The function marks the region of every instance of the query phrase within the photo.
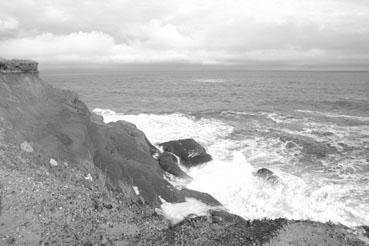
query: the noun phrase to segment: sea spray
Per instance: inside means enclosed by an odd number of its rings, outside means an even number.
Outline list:
[[[192,168],[188,174],[194,178],[192,182],[188,184],[188,188],[202,191],[211,194],[223,204],[231,212],[240,215],[246,219],[277,218],[281,217],[298,220],[305,219],[324,222],[333,221],[331,222],[340,223],[350,226],[355,226],[362,223],[366,223],[367,219],[364,211],[359,212],[349,207],[339,199],[339,194],[347,192],[346,186],[332,185],[324,185],[320,188],[315,188],[311,187],[298,177],[278,170],[273,170],[280,180],[279,182],[269,182],[255,175],[256,169],[251,166],[241,152],[235,152],[233,160],[227,161],[215,160],[208,164],[201,167]],[[353,214],[361,215],[357,217]]]
[[[325,124],[302,118],[293,118],[279,114],[276,122],[276,114],[272,114],[273,123],[264,126],[262,135],[239,137],[232,137],[235,127],[222,119],[198,117],[177,113],[160,115],[152,114],[124,115],[110,110],[95,109],[94,112],[103,116],[105,122],[124,120],[131,122],[146,133],[151,142],[156,143],[183,138],[193,138],[205,145],[214,160],[201,166],[185,170],[194,180],[189,183],[184,182],[180,185],[208,193],[216,198],[229,210],[248,219],[271,218],[307,219],[324,222],[330,221],[351,226],[355,226],[369,223],[369,201],[363,200],[369,193],[364,181],[356,180],[361,177],[358,173],[348,177],[328,170],[325,166],[334,167],[332,162],[335,152],[324,159],[318,160],[314,158],[315,153],[308,149],[316,144],[328,143],[337,146],[341,138],[345,138],[347,143],[357,144],[361,143],[363,138],[352,137],[360,134],[368,126],[354,126],[348,127],[338,126],[331,123]],[[254,175],[259,167],[266,167],[272,170],[278,177],[280,181],[276,183],[271,183]],[[261,122],[266,122],[272,118],[270,113],[260,113],[258,117],[264,117]],[[319,130],[332,132],[332,134],[316,135]],[[289,136],[287,143],[280,140],[284,133]],[[306,153],[314,155],[310,159],[306,159]],[[271,137],[264,134],[272,132]],[[337,161],[343,164],[343,159]],[[291,128],[288,124],[293,124]]]

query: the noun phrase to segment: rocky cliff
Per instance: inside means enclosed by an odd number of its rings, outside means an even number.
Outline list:
[[[134,192],[133,187],[137,187],[136,192],[148,203],[154,205],[160,205],[159,196],[169,202],[175,202],[184,201],[184,196],[170,185],[163,177],[163,172],[156,161],[151,155],[151,146],[144,134],[133,125],[127,122],[120,122],[109,124],[104,124],[92,116],[85,104],[79,100],[77,95],[69,91],[55,89],[40,79],[36,73],[25,72],[9,73],[0,74],[0,117],[9,141],[18,144],[25,142],[29,143],[37,154],[47,162],[52,159],[60,163],[67,163],[74,166],[92,164],[106,175],[106,182],[109,188],[118,191],[126,190]]]
[[[122,121],[114,123],[104,124],[101,118],[92,114],[75,93],[54,88],[39,78],[37,71],[37,63],[28,61],[1,61],[0,62],[0,178],[0,240],[0,244],[63,245],[236,245],[261,244],[271,242],[275,245],[283,245],[290,242],[301,242],[304,237],[309,239],[311,243],[325,242],[327,232],[331,232],[329,242],[357,245],[365,244],[348,232],[346,227],[316,223],[288,221],[284,219],[255,221],[251,222],[223,211],[209,209],[205,217],[189,218],[176,225],[168,225],[165,218],[153,208],[159,208],[164,200],[173,203],[183,202],[188,198],[195,198],[211,206],[219,205],[210,195],[185,189],[179,190],[170,184],[164,177],[164,172],[153,155],[157,150],[150,143],[143,132],[130,123]]]

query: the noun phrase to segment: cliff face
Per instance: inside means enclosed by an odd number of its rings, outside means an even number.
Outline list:
[[[46,163],[53,159],[60,163],[66,162],[71,165],[89,165],[94,164],[106,177],[107,186],[114,190],[128,192],[134,194],[134,187],[141,197],[147,202],[154,205],[160,205],[159,196],[170,202],[184,201],[184,196],[163,178],[163,172],[155,159],[151,156],[152,146],[147,140],[144,134],[133,125],[127,122],[120,122],[108,124],[104,124],[95,116],[91,114],[85,104],[79,100],[77,95],[69,91],[56,89],[52,87],[40,79],[37,73],[19,72],[15,73],[0,73],[0,125],[5,131],[7,140],[17,144],[27,141]]]

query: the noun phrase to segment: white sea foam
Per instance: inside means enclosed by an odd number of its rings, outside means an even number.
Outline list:
[[[345,185],[324,184],[320,187],[312,187],[299,177],[282,172],[278,170],[273,170],[281,180],[280,183],[272,184],[254,175],[255,169],[250,165],[241,153],[235,153],[233,161],[228,161],[214,160],[211,164],[197,168],[191,169],[189,173],[194,179],[187,187],[209,193],[216,198],[228,209],[232,212],[240,215],[247,219],[272,218],[284,217],[290,219],[307,219],[324,222],[331,221],[344,224],[350,226],[369,223],[369,207],[356,208],[360,205],[360,201],[354,200],[343,200],[343,197],[352,189],[357,189],[357,187],[349,187]]]
[[[200,79],[195,79],[191,80],[194,82],[205,83],[222,83],[226,82],[226,80],[220,79],[210,79],[212,78],[207,79],[199,78]]]
[[[260,114],[262,115],[266,115],[267,117],[277,123],[290,123],[295,122],[298,120],[290,116],[283,115],[276,113],[272,112],[274,113],[261,112]]]
[[[325,142],[329,143],[333,146],[340,150],[343,148],[340,144],[344,143],[345,145],[357,147],[363,147],[368,146],[369,140],[369,125],[351,126],[339,126],[335,124],[329,123],[306,122],[301,132],[290,132],[298,135],[303,135],[314,139],[319,142]],[[331,133],[327,135],[323,134],[319,135],[319,133]],[[288,131],[284,129],[285,133]]]
[[[219,138],[228,136],[233,131],[233,127],[227,125],[220,121],[211,119],[204,119],[196,120],[192,117],[181,114],[165,114],[161,115],[151,114],[128,115],[117,113],[113,111],[105,109],[94,109],[93,112],[104,117],[104,122],[114,122],[120,120],[124,120],[133,123],[140,129],[144,131],[147,136],[152,142],[157,143],[163,142],[165,141],[192,137],[201,143],[207,145],[212,143]]]
[[[208,213],[209,209],[214,209],[214,207],[211,207],[193,198],[186,198],[186,201],[181,203],[169,203],[162,199],[162,202],[161,209],[157,211],[167,218],[173,226],[183,220],[187,217],[194,216],[206,216]]]

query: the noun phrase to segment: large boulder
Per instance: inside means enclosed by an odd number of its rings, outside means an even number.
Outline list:
[[[158,144],[164,149],[162,150],[167,151],[173,153],[180,158],[182,164],[187,167],[191,167],[211,161],[212,157],[206,152],[205,148],[198,143],[193,139],[182,139],[180,140],[175,140]]]
[[[158,158],[159,165],[161,168],[163,170],[177,177],[182,178],[186,178],[186,179],[190,178],[178,165],[177,161],[177,157],[173,154],[169,152],[164,152],[160,154]]]

